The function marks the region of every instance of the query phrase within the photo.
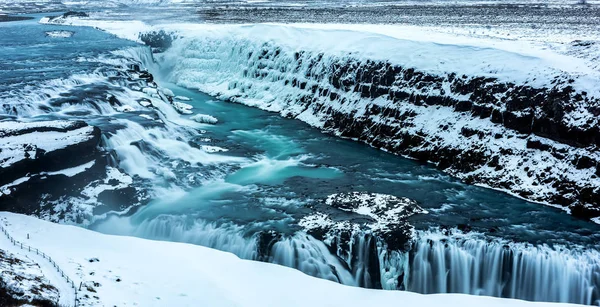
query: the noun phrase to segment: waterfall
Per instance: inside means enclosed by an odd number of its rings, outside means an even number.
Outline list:
[[[196,219],[184,216],[161,215],[155,218],[143,220],[138,224],[128,218],[114,216],[92,227],[94,230],[109,234],[133,236],[156,240],[191,243],[233,253],[243,259],[270,262],[297,269],[312,276],[358,287],[358,281],[348,269],[344,262],[330,252],[325,244],[304,233],[298,233],[291,236],[285,236],[269,231],[250,232],[242,226],[231,223],[223,223],[219,224]]]
[[[328,240],[326,240],[331,252],[344,261],[356,281],[358,286],[369,288],[381,288],[380,275],[380,269],[377,243],[379,239],[361,231],[354,231],[350,232],[339,231],[336,235]]]
[[[268,225],[254,225],[253,230],[231,223],[220,223],[208,222],[184,216],[161,215],[154,218],[135,223],[125,218],[112,217],[96,226],[95,230],[111,234],[130,235],[152,239],[192,243],[234,253],[240,258],[275,263],[297,269],[309,275],[353,286],[394,290],[406,290],[425,294],[438,293],[460,293],[540,301],[559,302],[595,305],[600,304],[600,252],[590,249],[518,243],[500,239],[493,239],[477,234],[455,232],[450,234],[437,231],[418,231],[411,250],[407,252],[390,250],[382,239],[363,232],[343,233],[322,242],[302,232],[291,235],[285,235],[268,230]]]
[[[421,293],[463,293],[513,298],[535,301],[566,302],[591,305],[600,303],[600,253],[594,250],[569,249],[558,246],[552,247],[545,245],[535,246],[524,243],[514,243],[500,240],[488,241],[480,237],[464,235],[456,236],[445,236],[438,233],[422,232],[410,255],[410,273],[408,290]]]
[[[406,290],[425,294],[440,293],[459,293],[521,299],[532,301],[564,302],[591,305],[600,305],[600,252],[593,249],[585,249],[578,247],[568,248],[564,246],[533,245],[526,243],[517,243],[499,239],[493,239],[477,234],[464,234],[457,231],[453,234],[437,231],[419,231],[411,250],[407,252],[388,250],[384,241],[363,233],[354,233],[349,237],[338,236],[329,242],[332,252],[345,261],[358,282],[358,286],[394,290]]]
[[[481,235],[419,231],[411,250],[407,252],[388,250],[387,245],[379,238],[363,233],[340,236],[324,243],[302,233],[289,236],[274,236],[266,239],[257,234],[242,234],[241,230],[212,226],[177,226],[176,230],[169,230],[170,225],[152,226],[155,219],[138,225],[135,235],[165,240],[189,242],[232,252],[243,258],[270,262],[295,268],[314,276],[361,287],[405,290],[422,293],[461,293],[539,301],[563,302],[585,304],[600,304],[600,253],[595,249],[559,246],[535,245],[485,237]],[[213,33],[217,37],[193,38],[176,42],[172,48],[157,56],[160,68],[147,49],[129,49],[128,54],[154,71],[161,71],[166,79],[182,86],[201,90],[208,93],[298,118],[314,126],[323,126],[322,113],[331,112],[328,107],[346,112],[354,109],[361,110],[365,98],[371,98],[374,105],[380,104],[384,113],[390,113],[390,118],[398,116],[405,107],[414,110],[425,107],[400,105],[397,110],[384,109],[389,100],[403,100],[403,96],[427,94],[430,89],[404,88],[397,86],[396,92],[390,90],[393,82],[405,80],[390,78],[386,73],[390,68],[379,65],[377,61],[362,61],[352,56],[339,56],[317,52],[295,52],[301,49],[279,47],[270,43],[243,40],[227,40]],[[438,109],[428,109],[421,113],[426,118]],[[385,91],[379,91],[371,79],[382,85]],[[309,108],[311,100],[323,102]],[[375,71],[382,72],[375,79],[371,73]]]
[[[271,257],[270,262],[279,264],[297,269],[309,275],[335,281],[347,285],[358,286],[359,283],[355,277],[339,259],[330,253],[326,246],[321,242],[308,235],[298,234],[292,237],[280,240],[274,244],[271,250]]]

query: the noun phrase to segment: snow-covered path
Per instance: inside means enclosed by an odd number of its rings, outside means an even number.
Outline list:
[[[23,249],[19,246],[13,244],[4,232],[0,231],[0,249],[22,257],[27,258],[38,264],[45,277],[50,281],[50,284],[58,289],[60,296],[59,303],[58,301],[59,306],[75,306],[75,291],[67,281],[58,271],[49,260],[45,258],[40,254],[38,255],[34,249]],[[4,218],[0,222],[0,227],[5,227],[7,222]],[[23,240],[23,244],[28,244],[27,240]],[[19,240],[19,238],[15,238],[14,239]]]

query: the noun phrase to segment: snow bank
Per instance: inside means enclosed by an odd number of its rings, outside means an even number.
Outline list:
[[[83,298],[81,306],[113,305],[166,306],[197,306],[199,301],[204,306],[362,306],[395,306],[400,302],[407,306],[491,306],[577,306],[568,304],[555,304],[453,294],[424,295],[398,291],[382,291],[350,287],[308,276],[298,271],[277,265],[242,260],[231,254],[193,245],[178,243],[153,241],[136,238],[104,235],[76,227],[49,223],[32,217],[3,212],[0,216],[1,221],[15,238],[37,247],[51,256],[70,277],[83,283],[79,296]],[[11,246],[0,246],[5,250]],[[26,239],[28,233],[31,239]]]

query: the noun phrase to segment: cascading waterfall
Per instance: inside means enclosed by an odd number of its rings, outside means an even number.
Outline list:
[[[191,243],[230,252],[241,258],[248,259],[257,259],[257,242],[256,238],[248,237],[244,236],[242,229],[234,225],[217,225],[214,223],[195,221],[191,223],[184,218],[173,216],[164,215],[150,220],[145,220],[139,225],[132,229],[132,234],[139,237],[143,237],[151,239]]]
[[[389,250],[386,243],[380,238],[373,236],[372,233],[355,230],[352,233],[340,232],[336,235],[324,241],[330,247],[330,251],[345,262],[358,284],[358,286],[368,288],[380,288],[388,290],[404,290],[406,282],[405,277],[408,270],[408,252]]]
[[[388,290],[406,290],[406,286],[408,282],[409,272],[409,254],[410,253],[392,250],[388,250],[386,245],[382,242],[378,242],[378,249],[379,261],[381,269],[381,278],[382,288]]]
[[[67,109],[73,106],[69,104],[52,105],[52,101],[56,99],[60,99],[64,94],[77,89],[107,84],[106,79],[110,76],[110,72],[98,70],[88,74],[76,74],[67,79],[54,79],[41,82],[35,86],[25,86],[12,90],[0,93],[3,109],[0,109],[0,113],[16,116],[35,116],[55,112],[63,112]],[[96,108],[80,104],[78,107],[92,114],[98,114],[110,108],[102,105]]]
[[[566,302],[582,304],[600,304],[600,253],[590,250],[568,249],[563,247],[535,246],[523,243],[513,243],[505,241],[487,241],[483,238],[466,235],[456,236],[446,236],[430,232],[422,232],[411,253],[408,290],[423,293],[463,293],[514,298],[536,301]]]
[[[340,232],[336,235],[325,240],[331,252],[344,261],[356,281],[358,286],[369,288],[381,288],[380,282],[378,278],[379,274],[379,262],[376,254],[378,250],[376,246],[377,239],[370,234],[366,234],[361,231],[353,231],[352,233]]]
[[[355,277],[363,287],[373,287],[381,281],[380,287],[389,290],[406,290],[425,294],[438,293],[460,293],[522,299],[533,301],[565,302],[592,305],[600,305],[600,253],[594,250],[572,249],[560,246],[550,247],[546,245],[537,246],[487,238],[477,234],[444,234],[438,231],[419,231],[412,248],[409,252],[388,250],[384,241],[369,235],[354,233],[346,242],[347,251],[340,247],[341,238],[337,237],[329,244],[334,247],[333,252],[346,262]],[[373,259],[374,252],[377,258]]]
[[[600,265],[600,253],[590,250],[568,249],[563,247],[535,246],[529,244],[487,239],[478,235],[465,234],[447,235],[439,232],[419,231],[411,252],[389,251],[383,241],[365,233],[355,233],[344,241],[342,235],[324,243],[302,232],[289,236],[278,235],[267,232],[249,233],[242,227],[230,223],[220,224],[199,221],[190,217],[163,215],[143,221],[137,226],[114,217],[95,229],[107,233],[132,235],[152,239],[191,243],[231,252],[244,259],[265,261],[295,268],[309,275],[338,282],[346,285],[393,290],[406,290],[421,293],[461,293],[522,299],[536,301],[565,302],[592,305],[599,305]]]
[[[247,233],[243,227],[229,223],[223,224],[202,221],[189,217],[169,215],[162,215],[134,225],[128,220],[112,217],[93,228],[104,233],[123,235],[131,235],[150,239],[191,243],[230,252],[244,259],[265,261],[295,268],[309,275],[338,282],[343,284],[357,286],[359,285],[356,279],[341,260],[330,253],[324,243],[302,233],[298,233],[291,236],[270,236],[270,232]]]
[[[358,286],[359,282],[356,278],[339,259],[332,255],[324,244],[310,236],[301,233],[294,236],[280,240],[273,244],[271,251],[270,262],[298,269],[306,274],[338,282],[347,285]]]

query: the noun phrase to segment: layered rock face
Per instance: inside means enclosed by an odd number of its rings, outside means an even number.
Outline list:
[[[600,112],[600,99],[589,97],[586,92],[578,92],[566,82],[557,78],[554,88],[538,88],[501,82],[493,78],[459,76],[455,74],[435,76],[381,62],[351,63],[330,68],[334,72],[329,78],[330,88],[313,87],[305,107],[324,120],[323,128],[342,136],[360,140],[378,148],[412,157],[425,162],[433,162],[440,168],[470,183],[482,184],[511,192],[531,200],[569,207],[574,215],[586,217],[600,216],[600,161],[597,147],[600,143],[598,119]],[[355,93],[370,103],[342,99],[337,106],[330,106],[327,100],[336,100],[337,91]],[[291,86],[303,87],[301,82],[292,79]]]
[[[567,208],[576,216],[590,218],[600,216],[600,124],[600,98],[580,89],[578,77],[563,73],[545,83],[536,81],[535,73],[529,74],[530,81],[514,82],[492,77],[493,73],[478,75],[468,68],[470,75],[455,72],[431,73],[381,60],[371,60],[349,53],[345,56],[331,55],[324,52],[298,51],[272,43],[238,42],[233,44],[205,38],[188,41],[186,47],[196,52],[181,51],[185,58],[173,66],[173,79],[183,85],[195,87],[221,98],[279,112],[284,116],[299,119],[333,134],[360,141],[389,152],[432,163],[444,171],[468,182],[502,190],[530,200]],[[231,73],[226,82],[219,82],[207,72],[216,72],[223,77]],[[227,47],[231,48],[229,54],[220,54]],[[198,62],[203,64],[199,69],[193,69]]]
[[[100,130],[81,121],[57,121],[26,122],[6,121],[0,123],[0,208],[4,210],[23,213],[37,212],[40,208],[38,201],[42,198],[57,198],[78,191],[93,180],[104,175],[107,162],[105,155],[98,147],[100,140]]]

